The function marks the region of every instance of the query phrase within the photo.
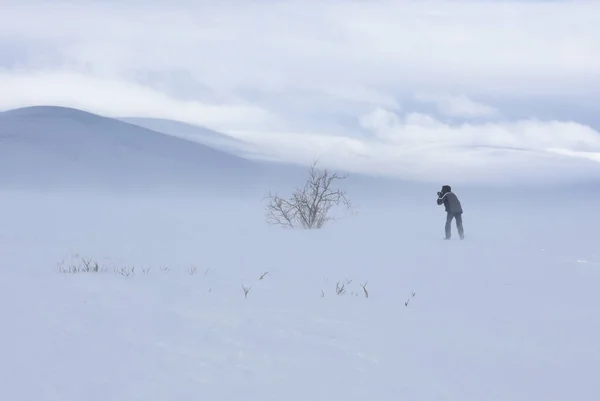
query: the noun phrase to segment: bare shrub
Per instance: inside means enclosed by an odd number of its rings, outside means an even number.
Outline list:
[[[301,227],[305,229],[318,229],[323,227],[325,223],[336,218],[331,215],[334,205],[351,211],[352,207],[346,196],[346,192],[335,187],[335,182],[347,178],[336,173],[330,173],[327,169],[321,170],[317,168],[317,162],[314,162],[309,171],[309,176],[303,187],[295,190],[288,200],[271,193],[267,194],[266,221],[272,225],[279,225],[290,228]]]

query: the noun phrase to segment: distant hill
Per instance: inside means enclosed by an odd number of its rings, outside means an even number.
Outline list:
[[[249,185],[260,176],[262,169],[258,164],[238,156],[192,141],[165,134],[129,123],[70,108],[50,106],[36,106],[11,110],[0,113],[0,184],[9,185],[84,185],[119,185],[142,186],[165,185],[187,185],[211,188],[237,188],[241,185]]]
[[[255,150],[252,144],[239,140],[230,136],[210,129],[205,127],[167,119],[134,117],[124,117],[119,120],[152,130],[203,144],[220,150],[239,155],[250,154]]]

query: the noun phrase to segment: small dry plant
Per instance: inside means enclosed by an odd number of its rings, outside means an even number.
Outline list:
[[[122,267],[120,268],[116,268],[114,269],[115,273],[119,274],[125,277],[130,277],[135,275],[135,267]]]
[[[368,281],[364,283],[366,284],[361,284],[361,286],[363,290],[365,297],[367,298],[369,297],[369,293],[367,289],[366,288],[366,287],[368,283],[368,282]]]
[[[337,295],[342,295],[346,293],[346,291],[345,284],[340,284],[340,282],[339,280],[336,284],[336,291]]]
[[[92,260],[80,257],[79,259],[79,263],[72,263],[65,267],[64,264],[65,264],[64,260],[58,264],[57,269],[58,273],[72,273],[70,274],[79,273],[95,273],[106,272],[107,268]]]

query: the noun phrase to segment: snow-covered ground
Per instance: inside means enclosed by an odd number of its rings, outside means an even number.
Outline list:
[[[9,401],[186,401],[190,400],[315,401],[383,400],[440,401],[595,401],[600,399],[597,371],[600,364],[600,290],[597,198],[578,198],[561,191],[543,202],[523,195],[518,201],[462,195],[467,241],[442,241],[445,212],[433,202],[433,194],[411,194],[393,199],[363,202],[358,214],[317,231],[284,230],[265,225],[260,199],[223,199],[173,193],[167,195],[16,192],[0,192],[0,399]],[[82,259],[98,263],[102,272],[63,273],[73,265],[82,266]],[[336,283],[345,284],[345,294],[336,295]]]

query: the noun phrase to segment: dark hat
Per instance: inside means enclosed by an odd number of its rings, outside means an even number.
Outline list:
[[[451,186],[447,185],[444,185],[442,188],[442,192],[451,192]]]

